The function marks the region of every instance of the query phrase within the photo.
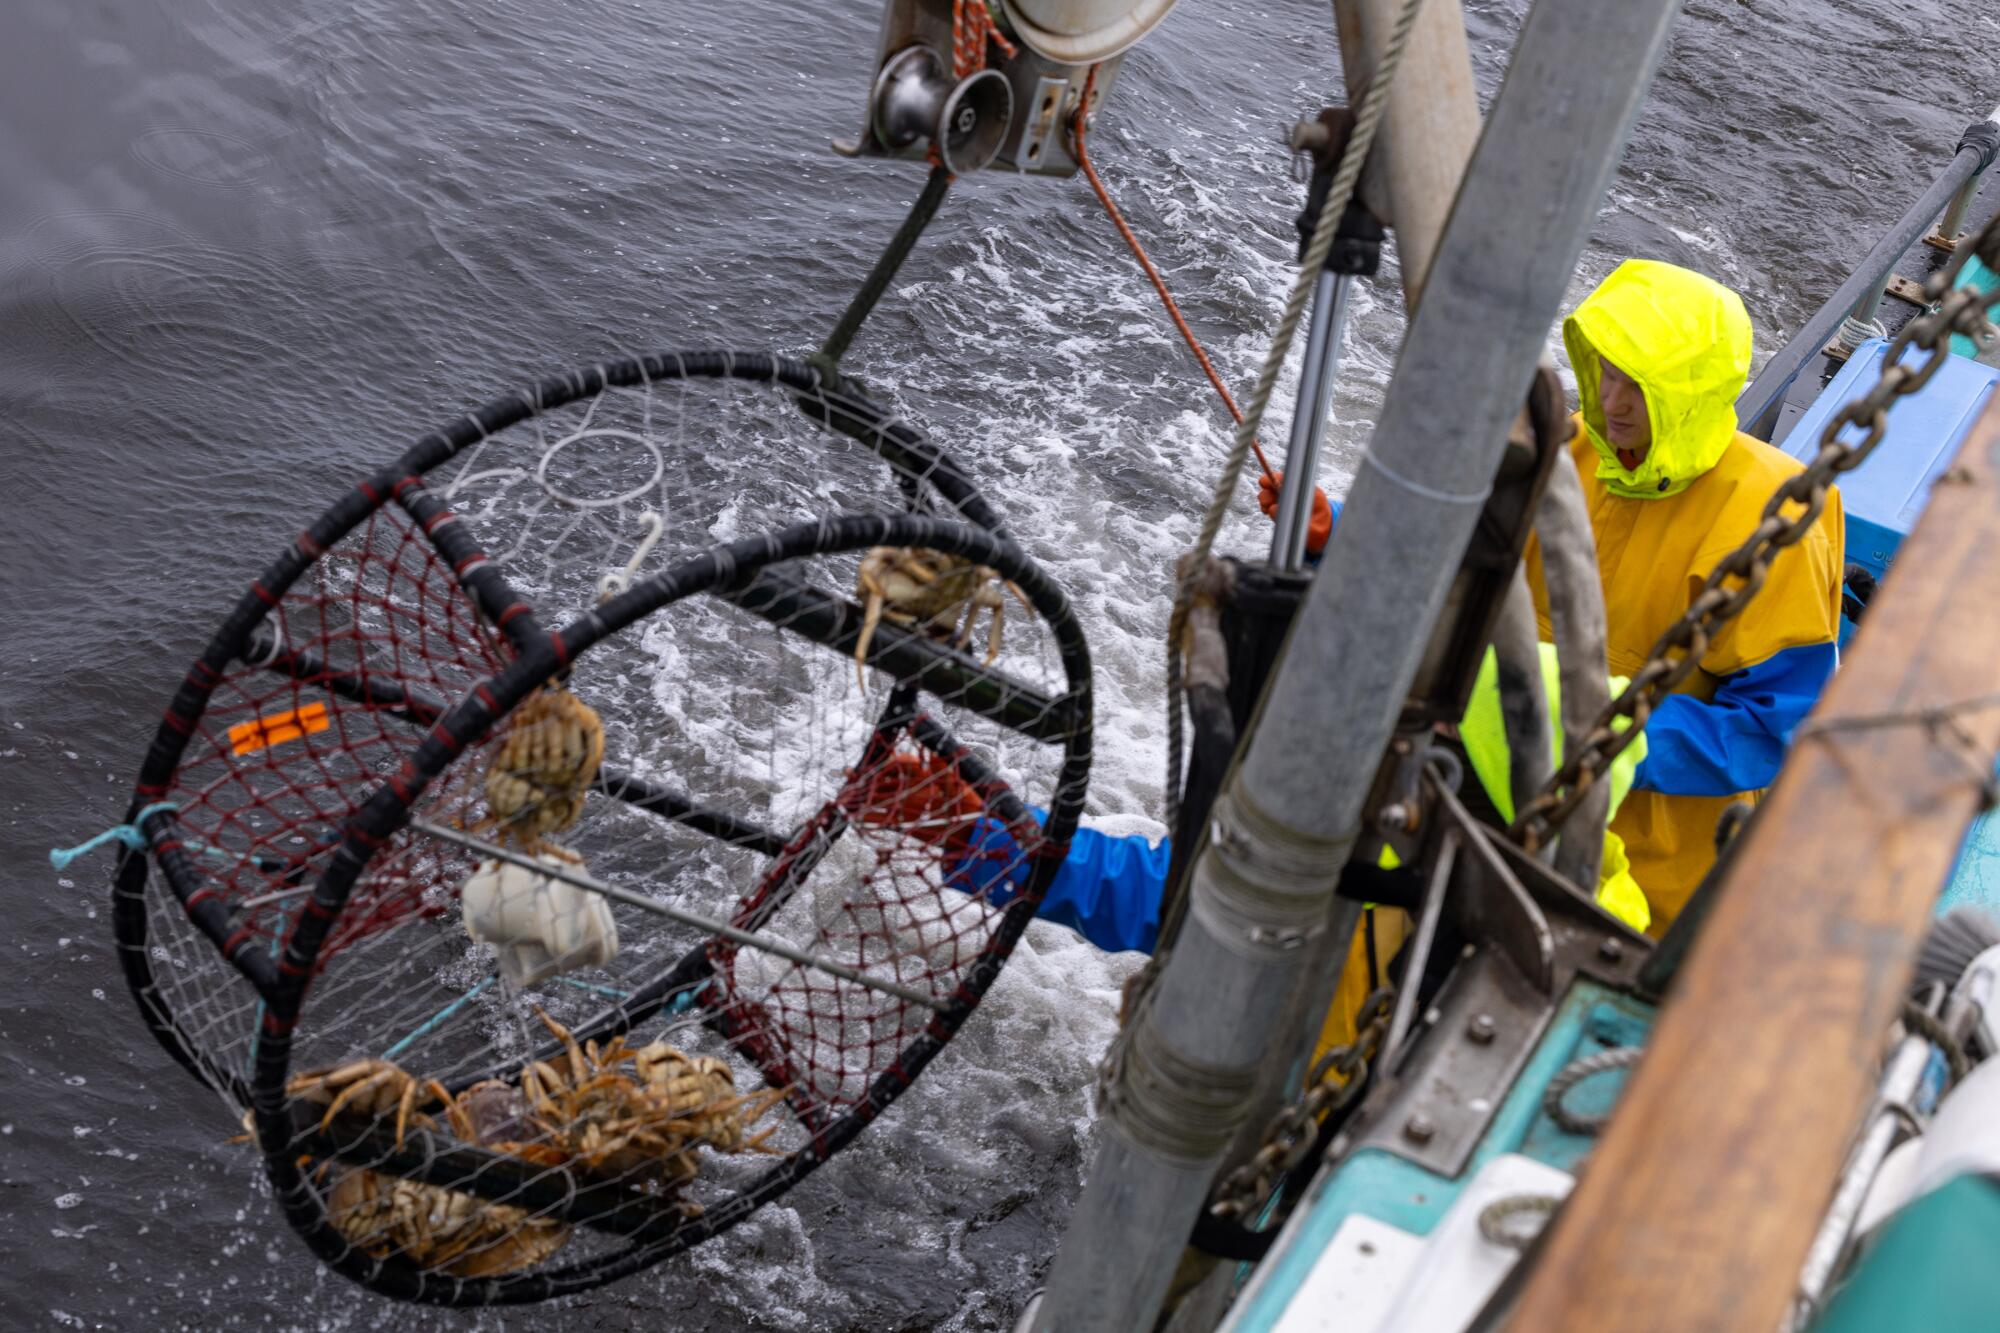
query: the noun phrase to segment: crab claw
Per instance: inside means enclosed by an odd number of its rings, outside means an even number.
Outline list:
[[[865,693],[867,687],[865,668],[868,649],[883,616],[885,599],[882,593],[871,588],[865,604],[863,622],[854,653],[858,683]]]

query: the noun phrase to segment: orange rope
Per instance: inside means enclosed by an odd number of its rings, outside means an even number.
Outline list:
[[[1173,322],[1234,420],[1240,425],[1244,419],[1241,411],[1172,297],[1163,279],[1093,168],[1086,147],[1086,123],[1098,65],[1093,64],[1087,74],[1079,106],[1072,123],[1075,156],[1102,206],[1152,283]],[[1275,483],[1278,475],[1263,452],[1260,443],[1253,438],[1252,446],[1263,473]]]
[[[985,68],[987,61],[987,46],[989,41],[999,47],[1004,56],[1011,59],[1017,54],[1017,48],[1000,30],[994,21],[986,0],[953,0],[953,43],[954,77],[961,80]]]

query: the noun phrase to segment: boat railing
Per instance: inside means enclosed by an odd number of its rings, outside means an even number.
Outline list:
[[[1805,326],[1767,363],[1737,401],[1737,415],[1744,431],[1769,439],[1788,389],[1850,317],[1863,326],[1873,323],[1896,265],[1934,219],[1942,218],[1936,236],[1946,243],[1957,241],[1984,172],[2000,151],[2000,107],[1965,130],[1947,167],[1895,222]]]

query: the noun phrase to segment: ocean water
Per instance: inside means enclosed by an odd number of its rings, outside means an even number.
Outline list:
[[[1132,959],[1105,958],[1057,929],[1036,926],[967,1030],[884,1120],[804,1186],[723,1240],[606,1290],[552,1307],[461,1315],[396,1307],[320,1272],[284,1224],[218,1103],[169,1063],[137,1021],[110,948],[106,855],[52,873],[44,856],[119,819],[159,708],[254,572],[341,490],[435,424],[529,377],[629,350],[718,347],[803,352],[818,343],[920,184],[918,167],[837,159],[826,143],[857,128],[877,17],[871,3],[381,0],[253,8],[217,0],[12,0],[0,26],[0,720],[0,949],[0,1325],[12,1327],[763,1329],[1004,1329],[1050,1257],[1090,1156],[1089,1084]],[[1078,608],[1096,663],[1097,743],[1090,811],[1113,828],[1157,832],[1163,757],[1161,650],[1173,557],[1190,542],[1226,442],[1225,419],[1082,181],[966,178],[851,352],[847,365],[963,461]],[[1886,7],[1845,0],[1698,0],[1687,7],[1574,285],[1577,296],[1626,254],[1702,267],[1744,293],[1768,355],[2000,94],[2000,15],[1966,0]],[[1092,140],[1094,157],[1228,379],[1248,387],[1290,278],[1297,187],[1279,136],[1339,90],[1326,6],[1186,0],[1127,64]],[[1354,304],[1323,481],[1340,492],[1382,397],[1402,328],[1392,266]],[[1482,92],[1491,96],[1524,5],[1481,0],[1466,7]],[[725,525],[730,496],[785,459],[717,456],[701,497]],[[1226,549],[1261,551],[1265,534],[1247,493],[1222,538]]]

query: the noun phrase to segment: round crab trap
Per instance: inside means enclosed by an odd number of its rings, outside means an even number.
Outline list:
[[[1007,536],[965,474],[907,423],[802,364],[765,356],[695,354],[641,357],[552,379],[435,432],[335,504],[250,587],[176,692],[142,768],[130,816],[145,846],[120,858],[113,915],[126,979],[162,1045],[249,1124],[284,1213],[322,1262],[381,1294],[444,1305],[532,1301],[607,1283],[718,1234],[811,1173],[892,1103],[965,1022],[1000,970],[1064,855],[1084,798],[1090,745],[1090,664],[1064,597]]]

